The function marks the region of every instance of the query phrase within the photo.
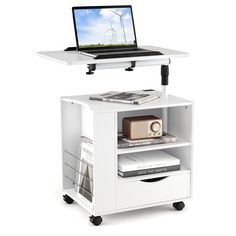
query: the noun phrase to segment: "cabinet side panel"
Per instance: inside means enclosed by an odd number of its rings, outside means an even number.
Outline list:
[[[166,152],[171,155],[172,155],[180,160],[180,165],[188,169],[189,170],[191,170],[192,166],[192,162],[191,164],[192,158],[192,146],[190,145],[191,146],[183,147],[172,148],[170,149],[165,149],[165,153]]]
[[[194,108],[193,103],[192,105],[169,108],[168,113],[168,130],[169,132],[174,134],[178,137],[184,138],[186,140],[191,142],[191,146],[188,147],[178,148],[167,150],[168,153],[177,157],[180,159],[182,165],[187,168],[191,170],[191,197],[192,195],[192,187],[193,165],[193,126],[194,128],[193,116]]]
[[[192,136],[192,106],[190,105],[186,106],[181,106],[168,108],[168,132],[186,140],[191,142]]]
[[[111,211],[115,209],[115,192],[117,175],[116,154],[115,150],[116,140],[117,135],[116,122],[116,113],[106,113],[104,114],[95,114],[94,117],[94,185],[95,213],[101,213],[107,211]]]
[[[80,157],[80,151],[81,129],[81,107],[80,105],[62,101],[61,103],[62,121],[62,138],[63,172],[63,187],[64,189],[68,188],[72,188],[74,187],[73,182],[69,179],[74,180],[76,176],[74,175],[76,174],[72,169],[65,166],[65,163],[68,163],[68,158],[79,157]],[[67,174],[70,178],[71,179],[66,178],[66,177]],[[76,167],[74,163],[72,167]]]

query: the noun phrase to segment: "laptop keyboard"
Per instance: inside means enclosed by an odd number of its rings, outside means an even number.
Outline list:
[[[99,53],[115,53],[113,52],[117,53],[124,52],[130,51],[128,52],[132,51],[130,52],[134,51],[137,52],[141,51],[140,52],[145,50],[146,49],[138,48],[132,48],[128,49],[105,49],[101,50],[103,49],[99,50],[88,50],[84,52],[93,54],[94,52],[94,54]]]
[[[107,59],[116,58],[131,57],[148,56],[164,55],[161,52],[157,51],[142,51],[144,52],[140,51],[142,52],[128,52],[112,54],[113,53],[104,54],[106,53],[98,55],[93,59]]]

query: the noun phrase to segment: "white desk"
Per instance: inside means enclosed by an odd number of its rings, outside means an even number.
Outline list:
[[[75,51],[50,51],[38,52],[38,55],[50,60],[68,65],[83,65],[87,64],[89,65],[94,64],[98,65],[96,69],[119,68],[129,67],[131,61],[135,61],[137,66],[161,65],[167,65],[170,63],[169,60],[176,57],[183,57],[188,55],[187,53],[173,50],[159,47],[151,46],[142,46],[141,48],[159,51],[165,55],[152,56],[134,57],[123,58],[103,59],[94,59],[88,56],[83,55]]]

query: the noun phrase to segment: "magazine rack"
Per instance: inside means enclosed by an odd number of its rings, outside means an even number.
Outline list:
[[[154,56],[96,60],[78,53],[74,51],[70,52],[61,51],[47,52],[40,52],[39,55],[49,59],[69,65],[88,65],[88,75],[99,69],[124,68],[130,70],[137,66],[142,66],[161,65],[162,87],[162,92],[158,92],[161,98],[141,105],[134,105],[102,102],[89,100],[89,95],[61,97],[62,119],[62,140],[63,162],[63,185],[64,199],[68,204],[76,202],[91,214],[90,221],[95,225],[99,225],[102,221],[101,215],[105,215],[137,209],[172,203],[175,209],[180,210],[184,208],[184,200],[191,197],[192,153],[192,118],[193,106],[192,102],[178,97],[167,94],[166,89],[168,81],[170,59],[187,55],[186,53],[151,46],[146,48],[161,51],[164,55]],[[142,115],[153,115],[161,117],[165,125],[163,130],[178,137],[177,141],[173,143],[165,143],[146,146],[123,148],[117,148],[118,133],[122,128],[122,121],[123,117],[137,116]],[[148,152],[162,150],[180,159],[181,166],[181,170],[147,175],[124,178],[118,176],[118,155],[141,152]],[[92,151],[93,155],[92,160],[87,167],[86,173],[90,172],[90,176],[81,172],[81,168],[83,161],[81,158],[81,143],[84,136],[92,141]],[[89,185],[91,191],[86,192],[81,183],[81,179],[83,179],[83,185]],[[78,193],[78,188],[83,190],[83,194]]]

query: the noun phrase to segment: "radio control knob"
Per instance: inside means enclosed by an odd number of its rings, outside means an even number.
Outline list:
[[[156,121],[152,123],[150,128],[152,128],[150,129],[154,132],[158,132],[160,130],[161,126],[159,122]]]

